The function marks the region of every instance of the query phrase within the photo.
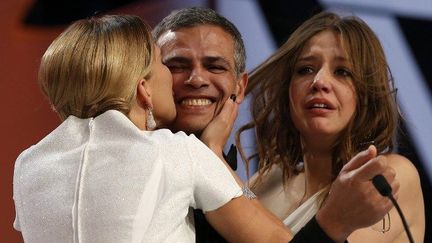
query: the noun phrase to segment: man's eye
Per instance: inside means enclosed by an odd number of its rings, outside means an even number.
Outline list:
[[[186,66],[178,65],[167,65],[168,69],[169,67],[170,72],[175,73],[182,72],[187,68]]]
[[[302,67],[298,69],[297,72],[298,74],[303,75],[310,74],[314,72],[312,68],[310,67]]]
[[[223,66],[211,65],[213,66],[208,66],[207,68],[210,72],[215,73],[221,73],[226,71],[228,69]]]

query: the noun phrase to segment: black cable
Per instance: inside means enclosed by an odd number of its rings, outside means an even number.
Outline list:
[[[408,225],[404,216],[397,202],[394,198],[392,194],[392,189],[385,178],[385,177],[380,174],[373,177],[372,181],[375,187],[379,192],[382,196],[388,197],[391,201],[396,209],[401,219],[406,233],[408,237],[410,243],[414,243],[414,241]]]
[[[391,194],[388,196],[397,210],[400,216],[404,227],[408,237],[410,243],[414,243],[414,241],[413,239],[407,223],[405,218],[397,202],[394,198],[392,194]]]

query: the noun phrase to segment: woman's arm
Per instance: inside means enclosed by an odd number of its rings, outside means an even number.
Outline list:
[[[276,217],[266,209],[255,199],[251,200],[243,196],[233,199],[218,209],[210,211],[205,214],[207,220],[224,238],[231,242],[287,242],[292,239],[292,235],[288,228]],[[238,104],[229,98],[225,103],[221,111],[203,132],[200,138],[220,159],[228,169],[239,186],[243,188],[244,184],[238,176],[230,167],[223,157],[223,148],[230,133],[234,122],[237,116]]]
[[[293,238],[287,227],[279,220],[273,216],[269,216],[269,212],[265,209],[255,200],[250,200],[243,196],[235,198],[223,206],[215,210],[206,213],[206,217],[209,223],[226,239],[231,242],[288,242]]]

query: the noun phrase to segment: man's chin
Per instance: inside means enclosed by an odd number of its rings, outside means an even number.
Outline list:
[[[175,117],[174,119],[166,120],[163,121],[159,120],[157,121],[157,125],[156,129],[166,129],[173,130],[175,122]]]
[[[171,130],[174,132],[177,132],[182,131],[189,135],[192,134],[193,134],[198,137],[200,136],[200,135],[208,124],[208,123],[203,122],[201,123],[197,123],[196,119],[195,121],[176,121],[173,125]]]

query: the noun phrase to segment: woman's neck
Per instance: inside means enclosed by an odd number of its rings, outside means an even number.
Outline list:
[[[331,183],[332,175],[331,176],[332,153],[330,148],[316,148],[314,149],[304,144],[303,153],[304,166],[306,185],[306,190],[305,194],[308,197],[314,194],[318,191],[326,186]]]
[[[141,130],[147,130],[146,117],[147,115],[146,111],[139,106],[135,104],[133,104],[132,103],[131,108],[127,116],[132,122],[136,126]]]

